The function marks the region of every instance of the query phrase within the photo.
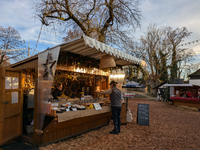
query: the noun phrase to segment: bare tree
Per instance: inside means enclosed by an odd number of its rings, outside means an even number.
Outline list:
[[[65,37],[63,37],[63,41],[66,41],[71,40],[83,34],[83,32],[79,29],[73,29],[75,30],[70,29],[67,33],[67,36]]]
[[[199,69],[200,67],[200,63],[191,63],[187,64],[181,67],[181,72],[183,72],[184,73],[183,78],[184,79],[188,81],[189,79],[188,75],[192,74],[193,73]]]
[[[19,60],[20,59],[19,56],[22,56],[25,52],[25,50],[15,50],[13,49],[20,48],[24,45],[25,41],[21,39],[20,35],[17,30],[16,30],[12,27],[10,27],[4,28],[0,26],[0,65],[5,65],[9,64],[11,59]]]
[[[163,29],[159,29],[155,26],[157,25],[149,25],[149,28],[148,26],[147,31],[144,36],[141,36],[140,42],[140,46],[132,52],[132,53],[140,58],[141,58],[148,64],[149,68],[148,73],[149,71],[151,79],[155,81],[156,79],[160,77],[161,65],[161,64],[163,61],[163,55],[167,55],[168,53],[163,47],[162,49],[163,40],[162,42],[162,37],[164,34],[164,33]]]
[[[7,66],[11,65],[11,63],[7,56],[5,55],[3,59],[7,61],[3,61],[0,66],[6,67]],[[1,60],[0,59],[0,61],[1,61]]]
[[[190,49],[184,48],[182,51],[177,54],[177,66],[178,70],[177,71],[177,78],[181,78],[181,74],[186,74],[191,71],[193,70],[194,71],[197,65],[198,66],[200,65],[193,63],[195,59],[194,58],[195,54],[196,55],[194,51],[192,50],[194,49]],[[186,76],[185,78],[187,78]]]
[[[188,49],[182,49],[177,46],[183,41],[183,39],[191,35],[191,32],[188,31],[186,27],[173,29],[171,27],[167,27],[166,30],[168,41],[169,41],[172,54],[171,61],[171,68],[170,66],[171,75],[170,80],[171,78],[171,82],[174,82],[175,78],[177,78],[178,74],[178,69],[179,71],[178,65],[178,61],[179,63],[185,61],[186,61],[190,58],[194,56],[194,52],[188,51]]]
[[[191,63],[194,58],[195,54],[192,49],[189,49],[181,48],[178,46],[183,40],[183,39],[191,34],[185,27],[181,28],[173,29],[171,27],[161,28],[157,28],[156,25],[150,25],[147,29],[147,31],[144,36],[141,36],[140,43],[138,43],[138,47],[136,49],[134,46],[135,42],[132,42],[133,45],[127,44],[127,47],[132,48],[131,54],[136,56],[144,60],[145,60],[149,67],[148,69],[149,75],[149,79],[153,80],[154,82],[159,79],[159,80],[164,81],[169,79],[169,73],[171,76],[171,81],[174,81],[175,78],[180,77],[181,77],[181,73],[187,72],[187,68],[188,70],[190,68],[184,66],[189,66],[191,65],[187,63]],[[172,71],[176,70],[176,72]]]
[[[80,28],[85,35],[95,38],[101,42],[105,42],[107,37],[113,32],[117,30],[116,35],[120,31],[122,32],[128,29],[134,29],[140,26],[140,22],[141,16],[138,6],[139,5],[138,0],[80,0],[37,0],[35,3],[35,9],[36,15],[40,17],[42,23],[48,26],[56,27],[60,27],[60,24],[66,28],[71,27],[76,28]]]

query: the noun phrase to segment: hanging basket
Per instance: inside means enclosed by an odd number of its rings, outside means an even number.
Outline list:
[[[102,69],[111,68],[112,67],[116,67],[116,64],[114,58],[110,55],[105,55],[101,57],[100,62],[99,68]]]

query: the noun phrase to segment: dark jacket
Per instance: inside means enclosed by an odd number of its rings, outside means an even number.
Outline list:
[[[57,96],[60,97],[62,94],[60,90],[56,88],[57,89],[53,91],[52,95],[54,99],[58,99]]]
[[[116,86],[112,88],[112,93],[110,94],[111,104],[112,107],[121,107],[121,92]]]

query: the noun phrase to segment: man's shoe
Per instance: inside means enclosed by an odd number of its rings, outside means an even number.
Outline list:
[[[114,134],[118,135],[118,132],[114,130],[110,132],[110,134]]]
[[[111,131],[117,132],[115,129],[114,129]],[[120,131],[118,132],[119,133],[120,133]]]

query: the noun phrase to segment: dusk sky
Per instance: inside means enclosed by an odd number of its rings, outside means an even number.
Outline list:
[[[199,40],[199,41],[189,45],[189,44],[185,47],[193,48],[198,57],[196,58],[197,60],[200,56],[200,10],[199,8],[200,4],[200,0],[156,0],[142,0],[140,3],[140,9],[143,17],[141,21],[141,28],[136,30],[134,34],[137,40],[146,31],[147,27],[150,23],[155,24],[160,27],[170,26],[174,28],[180,28],[184,26],[188,29],[188,31],[192,32],[191,36],[186,39],[183,43],[187,43],[187,42]],[[36,45],[38,36],[40,31],[41,23],[38,18],[34,18],[34,11],[32,8],[31,0],[0,0],[0,26],[5,27],[10,26],[15,28],[20,34],[22,39],[26,41],[26,46],[28,46],[28,42],[30,42],[30,47],[34,49]],[[56,33],[48,31],[43,28],[39,42],[37,48],[37,50],[41,51],[46,49],[46,48],[54,46],[58,44],[62,43],[62,38],[66,35],[64,34]]]

